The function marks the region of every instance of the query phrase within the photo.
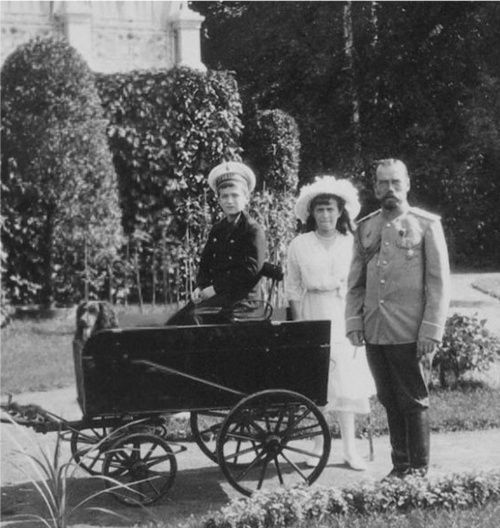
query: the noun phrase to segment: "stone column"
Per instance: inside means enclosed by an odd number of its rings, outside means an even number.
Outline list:
[[[93,63],[92,30],[92,15],[90,1],[65,1],[58,3],[59,11],[57,15],[61,22],[64,34],[72,46],[80,52],[89,65]]]
[[[187,2],[181,1],[173,8],[170,14],[170,23],[174,44],[174,55],[175,65],[182,65],[201,70],[206,70],[205,66],[201,61],[201,53],[200,28],[204,18],[200,15],[189,9]]]

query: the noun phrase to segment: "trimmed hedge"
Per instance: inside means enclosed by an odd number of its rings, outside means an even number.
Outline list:
[[[500,500],[500,472],[471,474],[455,474],[432,481],[417,477],[408,477],[403,480],[393,479],[382,482],[368,482],[344,488],[299,487],[268,492],[257,492],[250,498],[236,499],[213,515],[205,518],[202,524],[203,528],[283,528],[309,521],[324,522],[346,514],[366,514],[393,512],[406,512],[416,509],[434,509],[439,508],[452,509],[478,506]]]
[[[251,166],[255,168],[260,176],[259,187],[280,192],[292,192],[297,189],[300,158],[300,147],[299,130],[296,122],[293,117],[279,109],[259,111],[247,124],[243,138],[244,149]]]
[[[120,184],[121,201],[124,212],[124,227],[127,234],[132,234],[136,228],[152,233],[161,213],[176,211],[176,216],[186,212],[182,207],[183,198],[202,195],[206,188],[206,172],[221,160],[240,159],[241,105],[236,81],[230,73],[216,71],[200,72],[184,67],[177,67],[170,70],[140,71],[98,76],[97,85],[106,115],[110,122],[108,129],[108,138]]]
[[[213,166],[224,160],[239,160],[241,152],[240,142],[242,131],[240,98],[236,81],[230,73],[217,71],[200,72],[184,67],[177,67],[170,70],[141,71],[99,76],[97,83],[105,113],[109,120],[108,138],[119,180],[124,229],[129,238],[124,257],[113,278],[115,285],[112,289],[132,301],[155,300],[158,291],[162,292],[161,300],[165,302],[177,301],[189,292],[201,249],[205,241],[210,224],[217,215],[214,199],[211,192],[207,192],[206,175]]]
[[[6,284],[13,302],[41,301],[49,305],[54,299],[73,301],[74,293],[82,283],[83,259],[93,263],[112,260],[122,242],[116,178],[106,138],[106,124],[94,81],[94,75],[79,53],[64,40],[50,37],[34,39],[18,47],[6,60],[2,68],[2,212],[5,217],[2,233],[2,240],[7,253],[6,264]]]

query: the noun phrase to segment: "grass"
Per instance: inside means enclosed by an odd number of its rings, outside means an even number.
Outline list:
[[[2,393],[8,392],[17,393],[31,391],[40,391],[64,387],[74,383],[74,371],[72,355],[72,342],[74,330],[74,320],[62,319],[27,321],[15,320],[6,328],[2,330],[1,377],[1,387]]]
[[[500,415],[498,411],[500,407],[500,390],[487,387],[478,382],[460,383],[458,390],[448,390],[438,388],[431,391],[431,403],[430,410],[431,430],[435,432],[467,431],[478,430],[500,427]],[[376,398],[372,398],[370,418],[375,436],[388,433],[385,411]],[[359,425],[363,426],[363,421],[359,420]]]
[[[16,319],[1,332],[2,343],[0,363],[1,367],[1,392],[16,394],[24,392],[50,390],[74,385],[74,369],[72,355],[72,342],[75,329],[74,310],[69,309],[65,311],[60,310],[58,317],[51,319]],[[142,314],[137,307],[122,308],[117,310],[120,325],[124,327],[133,326],[153,326],[162,325],[175,308],[160,306],[154,308],[148,305]]]

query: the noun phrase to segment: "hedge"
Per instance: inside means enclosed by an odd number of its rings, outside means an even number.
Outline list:
[[[297,189],[300,158],[300,147],[299,130],[295,119],[284,111],[277,109],[259,111],[247,121],[243,141],[246,157],[260,175],[260,189],[264,189],[281,192],[293,192]]]
[[[433,480],[417,477],[408,477],[404,479],[392,479],[381,482],[367,482],[341,489],[316,487],[309,488],[300,486],[292,489],[281,489],[270,492],[257,492],[251,498],[236,499],[213,515],[206,517],[202,523],[203,528],[285,528],[305,521],[322,522],[332,520],[337,516],[354,513],[366,515],[375,513],[396,512],[405,512],[415,509],[433,509],[438,508],[453,509],[483,505],[500,499],[500,472],[465,474],[456,474]]]
[[[200,72],[184,67],[177,67],[169,70],[141,71],[98,76],[97,85],[106,116],[110,123],[108,127],[109,143],[119,180],[125,231],[130,235],[137,229],[145,230],[153,234],[160,215],[166,211],[171,214],[175,210],[177,218],[183,213],[181,198],[200,196],[206,189],[205,177],[209,169],[223,160],[240,159],[241,106],[237,84],[233,76],[226,72]]]
[[[122,241],[116,179],[108,146],[102,109],[92,73],[82,57],[63,38],[36,38],[17,48],[6,60],[2,68],[2,212],[5,217],[1,237],[6,249],[5,282],[13,302],[37,300],[50,304],[55,298],[71,300],[74,290],[81,286],[85,260],[94,264],[112,259]]]

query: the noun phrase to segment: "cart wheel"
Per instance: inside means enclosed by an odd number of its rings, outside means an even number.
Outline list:
[[[105,440],[111,433],[111,428],[102,426],[103,427],[86,429],[81,431],[72,431],[70,441],[72,455],[77,464],[91,475],[98,475],[102,473],[102,467],[107,441]],[[115,441],[114,437],[111,441]]]
[[[190,426],[195,441],[203,453],[211,460],[217,463],[216,442],[221,427],[228,414],[228,410],[222,410],[218,411],[193,411],[190,415]]]
[[[109,477],[106,481],[106,485],[117,500],[125,504],[134,506],[151,505],[167,493],[174,481],[177,470],[177,464],[175,455],[166,440],[162,437],[154,434],[144,433],[135,433],[119,438],[105,454],[102,471],[104,476]]]
[[[219,464],[229,483],[236,489],[247,496],[259,489],[274,489],[278,486],[291,486],[300,483],[310,484],[318,478],[328,461],[331,444],[331,439],[328,426],[322,413],[311,400],[295,392],[284,390],[266,390],[247,397],[237,404],[229,413],[220,430],[217,442],[217,453]],[[313,439],[321,434],[323,440],[322,454],[315,454],[313,450]],[[311,468],[311,459],[314,461]]]

